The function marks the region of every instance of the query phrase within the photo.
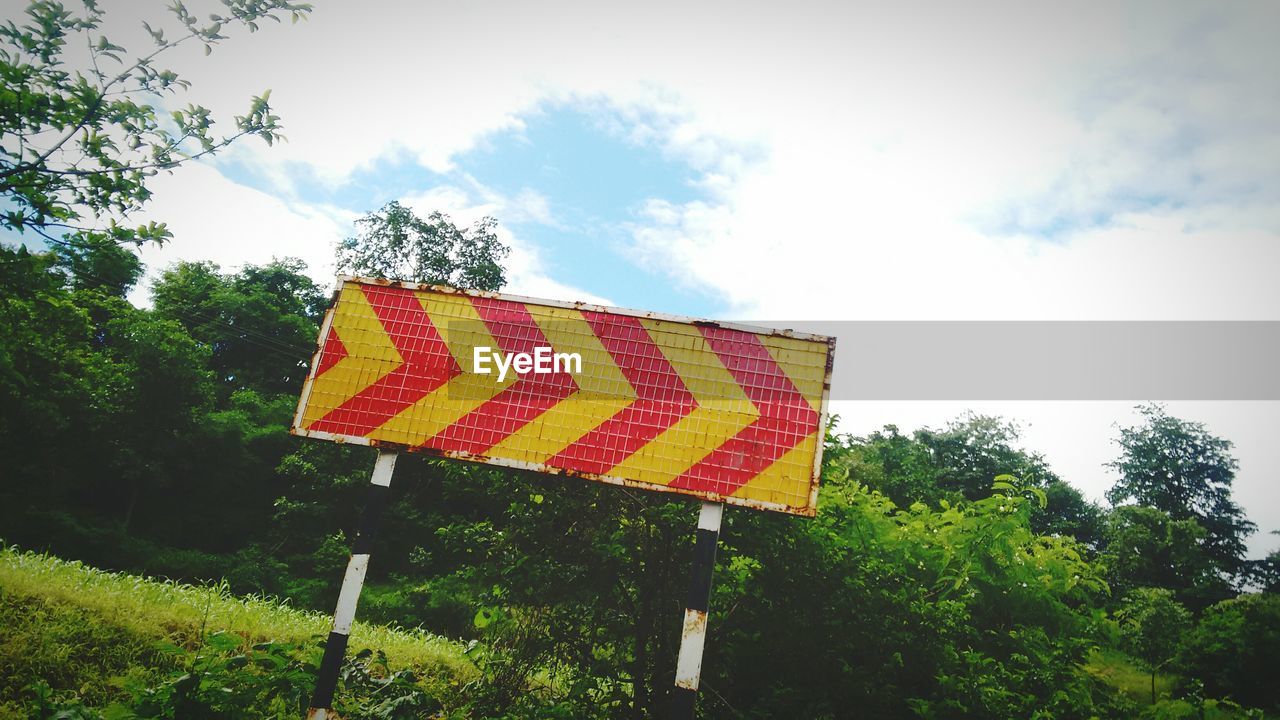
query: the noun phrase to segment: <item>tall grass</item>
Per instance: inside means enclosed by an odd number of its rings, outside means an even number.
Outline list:
[[[1151,704],[1151,674],[1140,668],[1132,658],[1116,649],[1093,649],[1084,665],[1084,671],[1109,685],[1130,699],[1143,706]],[[1176,677],[1167,673],[1156,673],[1156,692],[1157,700],[1170,697],[1176,683]]]
[[[294,608],[275,598],[233,596],[224,584],[199,586],[103,571],[52,556],[6,547],[0,549],[0,593],[25,599],[71,606],[88,612],[106,624],[141,637],[150,637],[193,648],[205,633],[220,630],[241,635],[246,645],[269,640],[299,642],[330,631],[330,616]],[[473,665],[465,657],[460,643],[422,631],[357,622],[352,629],[350,652],[365,648],[382,649],[394,666],[410,666],[426,678],[464,682],[477,674]]]

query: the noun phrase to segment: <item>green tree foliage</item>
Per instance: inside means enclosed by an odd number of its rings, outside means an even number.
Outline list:
[[[1017,425],[999,418],[969,413],[949,423],[945,429],[938,431],[925,429],[917,433],[917,439],[928,449],[937,469],[933,484],[941,489],[952,491],[967,499],[978,499],[989,495],[993,478],[1001,474],[1010,474],[1041,484],[1057,478],[1040,455],[1027,453],[1015,447],[1020,435]]]
[[[206,272],[207,294],[169,278],[195,275],[177,268],[158,283],[166,291],[162,309],[136,309],[122,297],[141,271],[132,252],[100,239],[38,255],[0,247],[0,273],[4,273],[0,345],[0,394],[0,451],[9,459],[13,480],[0,489],[6,502],[0,513],[10,518],[8,540],[45,533],[59,547],[94,549],[112,544],[93,528],[117,528],[154,542],[223,553],[247,550],[243,543],[271,518],[273,499],[279,495],[275,465],[298,444],[287,432],[313,343],[321,297],[297,261],[282,261],[228,275]],[[192,575],[207,576],[215,572],[209,562],[192,563]],[[183,323],[207,308],[217,311],[188,326]],[[211,523],[210,512],[232,507],[235,511]],[[227,569],[254,561],[247,556],[230,562]],[[61,528],[57,534],[41,530],[42,525]],[[205,527],[197,537],[189,531],[198,524]],[[245,569],[245,577],[270,576]]]
[[[162,274],[152,288],[156,315],[179,322],[193,338],[211,353],[210,366],[226,392],[249,389],[269,394],[297,392],[301,387],[314,346],[318,323],[328,300],[315,283],[303,274],[303,262],[289,258],[261,266],[248,266],[238,273],[224,276],[212,263],[179,263]]]
[[[1108,581],[1120,596],[1138,588],[1163,588],[1172,591],[1181,603],[1198,610],[1230,596],[1230,586],[1218,572],[1214,562],[1204,548],[1205,531],[1193,520],[1174,520],[1168,514],[1154,508],[1138,506],[1122,506],[1112,511],[1107,518],[1103,551],[1100,558],[1107,569]]]
[[[1280,696],[1276,682],[1276,662],[1280,655],[1280,595],[1273,593],[1243,595],[1224,601],[1208,609],[1185,640],[1180,656],[1181,667],[1188,675],[1202,680],[1207,691],[1212,695],[1231,698],[1247,706],[1260,707],[1272,712],[1280,711]]]
[[[208,406],[210,388],[201,351],[179,327],[129,305],[120,295],[136,277],[136,270],[120,260],[121,249],[108,242],[57,255],[32,256],[24,251],[2,250],[12,289],[5,292],[6,320],[13,332],[5,332],[0,352],[10,369],[12,382],[5,385],[12,398],[4,407],[7,453],[18,467],[44,465],[39,484],[28,489],[42,493],[61,491],[87,505],[113,507],[127,528],[139,495],[179,477],[177,448],[189,438],[197,415]],[[72,280],[55,269],[59,261],[66,267],[123,267],[129,270],[105,285],[100,278]],[[68,456],[53,450],[60,445],[80,450]],[[89,457],[98,461],[85,467],[79,463]],[[87,484],[72,475],[85,471]]]
[[[249,134],[271,143],[281,138],[279,118],[271,113],[266,94],[253,98],[245,114],[234,118],[234,133],[216,135],[210,109],[194,104],[167,111],[162,102],[189,88],[189,82],[159,64],[163,55],[180,46],[203,44],[206,54],[227,37],[223,32],[237,25],[254,32],[263,19],[304,18],[311,7],[282,0],[227,0],[223,11],[200,19],[181,2],[172,3],[170,23],[143,24],[153,45],[135,54],[112,42],[102,31],[105,14],[96,2],[85,2],[81,13],[67,9],[62,3],[39,0],[29,3],[24,18],[0,23],[0,132],[6,139],[0,146],[0,191],[8,202],[0,220],[0,228],[34,232],[55,243],[66,233],[82,241],[108,239],[115,242],[161,242],[172,235],[162,223],[130,227],[120,224],[150,198],[147,181],[158,172],[171,170],[189,159],[213,153]]]
[[[1127,650],[1135,657],[1141,660],[1151,674],[1151,702],[1156,703],[1156,674],[1176,657],[1182,638],[1190,623],[1190,614],[1173,596],[1172,592],[1163,588],[1138,588],[1127,595],[1116,615]]]
[[[1030,513],[1045,500],[1040,491],[1020,489],[1009,475],[997,478],[991,495],[979,500],[899,508],[887,498],[841,476],[850,448],[828,443],[829,470],[818,518],[798,528],[787,527],[785,518],[752,514],[735,516],[726,537],[726,563],[746,568],[746,580],[718,588],[713,608],[725,608],[719,638],[732,649],[706,663],[707,684],[760,716],[841,717],[853,706],[872,717],[1026,716],[1038,711],[1060,714],[1088,713],[1094,702],[1090,685],[1070,670],[1086,650],[1087,629],[1095,619],[1089,605],[1107,592],[1105,585],[1074,540],[1039,536],[1029,528]]]
[[[57,265],[63,269],[73,290],[82,291],[96,291],[106,296],[122,298],[137,284],[143,272],[143,265],[137,254],[107,238],[96,236],[90,236],[77,243],[56,245],[54,249]]]
[[[1085,498],[1077,488],[1062,479],[1052,477],[1041,486],[1046,494],[1046,506],[1043,511],[1034,513],[1032,517],[1032,528],[1043,534],[1073,537],[1092,550],[1098,549],[1102,543],[1107,514],[1098,504]]]
[[[921,429],[909,436],[901,434],[896,426],[889,426],[858,440],[850,471],[857,480],[883,493],[900,506],[908,506],[915,502],[935,503],[944,499],[950,502],[987,497],[991,492],[991,483],[997,475],[1012,474],[1045,491],[1047,504],[1033,512],[1032,525],[1036,532],[1074,537],[1094,549],[1102,537],[1102,511],[1097,505],[1086,500],[1078,490],[1060,479],[1040,456],[1018,448],[1019,430],[1016,424],[994,417],[968,414],[950,422],[944,430]]]
[[[903,508],[848,478],[851,448],[836,441],[829,448],[830,465],[816,521],[732,510],[727,515],[712,605],[714,648],[704,665],[704,706],[712,716],[750,716],[837,717],[854,705],[877,717],[1019,716],[1049,706],[1069,715],[1097,706],[1097,688],[1073,669],[1086,652],[1094,605],[1107,588],[1073,540],[1039,536],[1029,529],[1029,516],[1044,498],[1038,490],[1021,491],[1004,477],[983,500]],[[436,541],[418,549],[423,568],[464,578],[482,591],[480,601],[506,622],[507,647],[534,655],[534,662],[505,659],[501,667],[545,668],[558,677],[568,697],[606,717],[646,717],[666,711],[692,543],[695,504],[571,481],[438,467],[435,480],[449,519]],[[512,693],[520,677],[482,692],[484,716],[502,716],[532,699]],[[532,637],[520,618],[534,617],[541,633]],[[562,696],[531,700],[548,703],[567,700]]]
[[[1257,528],[1231,498],[1231,490],[1238,464],[1231,454],[1232,443],[1208,432],[1203,424],[1172,417],[1161,406],[1152,404],[1138,407],[1145,420],[1144,425],[1121,429],[1119,440],[1121,458],[1110,464],[1121,476],[1107,495],[1113,505],[1128,501],[1163,511],[1176,520],[1193,520],[1205,531],[1204,548],[1223,573],[1237,577],[1245,568],[1245,538]]]
[[[849,469],[861,461],[858,440],[832,440],[821,511],[814,521],[730,509],[726,519],[712,605],[715,651],[706,658],[704,707],[714,716],[739,717],[747,707],[757,716],[838,716],[855,702],[878,716],[1018,716],[1051,705],[1067,716],[1109,711],[1104,691],[1074,669],[1088,649],[1107,586],[1081,546],[1070,538],[1040,536],[1028,524],[1046,498],[1039,488],[1020,490],[1006,477],[982,500],[903,508],[855,481]],[[568,704],[574,717],[648,717],[666,712],[692,544],[696,503],[577,481],[406,457],[400,462],[370,578],[396,590],[369,592],[360,612],[373,620],[416,623],[481,641],[472,655],[486,673],[467,693],[476,716],[525,716]],[[340,577],[345,541],[321,564],[334,527],[351,531],[372,458],[329,444],[309,443],[281,463],[290,487],[272,524],[287,560],[333,583]],[[312,591],[329,601],[333,587]],[[549,688],[534,677],[555,677]]]
[[[819,516],[811,520],[733,509],[727,511],[715,581],[701,708],[713,717],[844,717],[851,707],[876,717],[1126,717],[1137,710],[1079,668],[1092,647],[1114,642],[1107,579],[1131,606],[1147,587],[1165,587],[1196,610],[1229,592],[1206,555],[1197,522],[1136,505],[1115,510],[1094,551],[1088,537],[1091,507],[993,422],[960,422],[941,432],[828,438]],[[294,439],[287,431],[324,299],[293,260],[226,273],[207,263],[178,264],[156,281],[154,310],[134,308],[123,297],[138,276],[133,254],[109,241],[40,253],[0,250],[0,451],[10,461],[0,497],[3,539],[103,564],[183,578],[224,578],[237,591],[279,594],[295,605],[331,611],[374,457],[368,449]],[[650,717],[667,712],[693,544],[696,502],[570,479],[408,456],[399,462],[361,605],[361,618],[428,629],[475,641],[468,654],[480,676],[459,689],[461,717]],[[1241,648],[1230,622],[1198,626],[1197,641]],[[247,666],[237,691],[253,695],[277,678]],[[135,688],[134,705],[178,689],[166,682]],[[1240,695],[1238,666],[1205,687]],[[1270,616],[1262,612],[1247,626],[1252,637],[1265,639]],[[1044,473],[1038,478],[1012,478],[1008,467]],[[1177,667],[1204,674],[1185,651]],[[218,692],[189,697],[217,704]]]
[[[337,264],[339,271],[365,276],[451,285],[465,288],[496,291],[506,284],[505,271],[501,263],[510,250],[496,236],[496,219],[484,217],[467,230],[457,228],[447,215],[433,211],[425,220],[395,200],[356,221],[358,234],[341,242],[337,251]]]
[[[1256,562],[1252,572],[1256,584],[1263,590],[1270,593],[1280,593],[1280,549],[1270,551],[1266,558]],[[1280,535],[1280,531],[1272,531],[1272,534]]]
[[[94,389],[88,381],[91,356],[92,326],[87,312],[75,304],[63,285],[65,277],[55,269],[55,258],[50,254],[30,254],[25,248],[13,249],[0,246],[0,351],[0,446],[12,481],[5,483],[10,492],[24,485],[23,478],[38,478],[47,491],[56,492],[66,483],[53,468],[41,468],[44,455],[59,447],[73,447],[77,439],[86,433],[89,422],[85,408],[94,407]]]
[[[111,459],[114,471],[99,475],[109,483],[100,489],[106,494],[121,491],[114,483],[122,480],[127,500],[123,523],[127,530],[139,497],[167,492],[181,494],[182,469],[186,464],[185,449],[198,430],[201,416],[211,408],[211,382],[205,366],[206,354],[174,323],[137,310],[120,313],[106,324],[105,362],[95,368],[102,372],[92,380],[95,388],[109,395],[110,401],[92,438],[84,439],[101,446],[100,452]]]
[[[897,426],[889,425],[870,434],[856,444],[861,447],[848,459],[849,471],[855,479],[873,489],[879,491],[901,505],[908,505],[915,502],[935,502],[945,495],[936,483],[937,468],[929,448],[917,437],[902,434]]]

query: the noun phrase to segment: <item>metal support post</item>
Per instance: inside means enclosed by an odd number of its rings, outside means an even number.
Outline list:
[[[683,622],[682,635],[678,658],[672,707],[672,720],[692,720],[694,713],[704,648],[713,570],[724,505],[716,502],[702,502],[699,515],[692,574]]]
[[[336,606],[332,628],[326,643],[310,708],[307,715],[308,720],[325,720],[336,717],[332,712],[332,703],[350,632],[368,565],[372,544],[383,509],[386,505],[389,487],[398,453],[390,450],[379,450],[365,504]]]

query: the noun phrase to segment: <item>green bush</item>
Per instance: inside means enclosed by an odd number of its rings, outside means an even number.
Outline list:
[[[298,718],[307,711],[324,645],[318,640],[306,643],[265,642],[243,649],[242,638],[220,632],[211,634],[193,654],[175,645],[163,647],[179,666],[160,678],[127,678],[121,683],[123,697],[97,709],[77,694],[56,692],[42,680],[28,687],[31,699],[24,708],[39,720],[124,720],[128,719],[245,720]],[[387,720],[421,718],[440,709],[440,703],[425,692],[411,671],[391,671],[384,653],[363,650],[343,664],[333,710],[348,720]]]
[[[1184,641],[1180,655],[1180,663],[1185,674],[1202,681],[1209,696],[1229,698],[1246,706],[1258,707],[1273,711],[1280,710],[1280,687],[1276,683],[1277,664],[1280,660],[1280,594],[1262,593],[1242,596],[1221,602],[1209,608]]]

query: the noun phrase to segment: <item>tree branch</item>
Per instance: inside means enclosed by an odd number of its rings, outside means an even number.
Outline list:
[[[72,138],[92,120],[100,109],[108,91],[112,86],[133,76],[133,73],[159,55],[193,38],[203,37],[198,30],[188,25],[188,34],[176,40],[166,42],[151,53],[135,61],[132,65],[98,88],[97,96],[78,122],[67,131],[59,140],[29,163],[21,163],[0,173],[0,179],[5,179],[21,172],[37,169],[56,151]],[[96,59],[96,52],[92,50],[92,43],[90,42],[92,58],[97,72]],[[106,76],[99,72],[99,81]],[[216,38],[206,42],[217,42]]]
[[[119,172],[128,172],[152,169],[170,169],[184,162],[195,160],[223,149],[245,135],[255,134],[254,130],[242,130],[234,135],[223,138],[214,145],[193,155],[186,156],[179,160],[174,160],[166,162],[154,162],[137,165],[123,165],[119,167],[90,170],[69,169],[63,170],[47,169],[43,172],[53,175],[83,177],[101,175]],[[192,134],[188,133],[180,138],[178,143],[173,144],[165,148],[167,152],[177,151],[181,142],[191,138]]]

